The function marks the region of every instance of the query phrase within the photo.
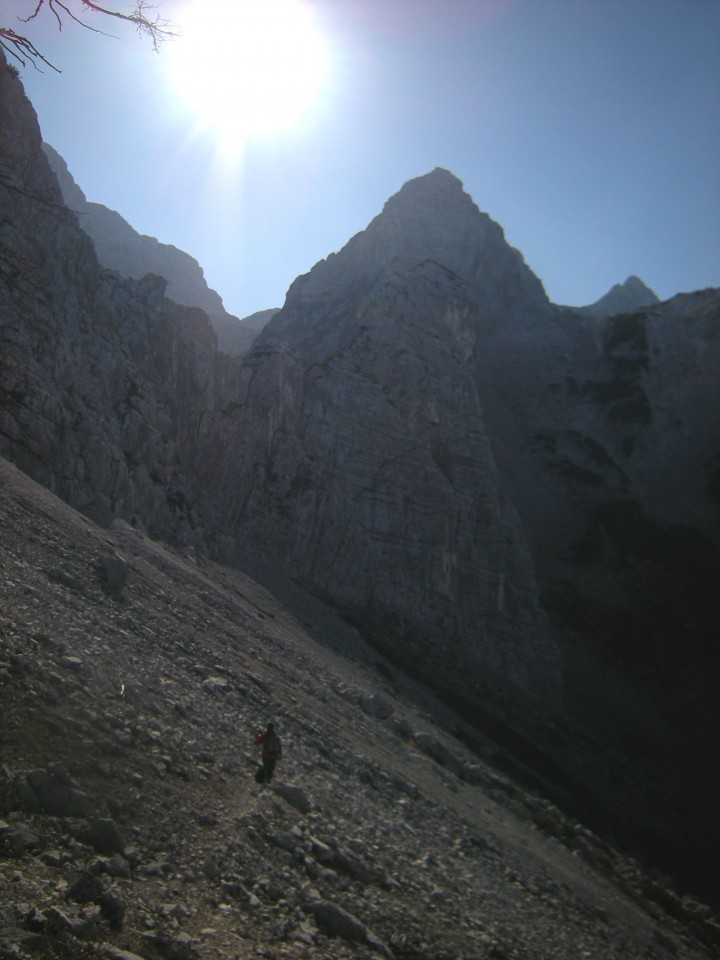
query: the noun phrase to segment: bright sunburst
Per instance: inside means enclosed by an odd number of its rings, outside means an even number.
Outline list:
[[[225,149],[240,149],[248,140],[267,137],[298,125],[320,98],[327,71],[328,56],[323,38],[306,0],[192,0],[185,6],[180,25],[181,37],[165,48],[173,86],[202,129],[211,132]]]

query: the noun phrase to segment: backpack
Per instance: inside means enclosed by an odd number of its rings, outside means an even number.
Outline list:
[[[264,741],[265,752],[269,755],[277,756],[281,751],[281,744],[279,736],[273,731],[269,731]]]

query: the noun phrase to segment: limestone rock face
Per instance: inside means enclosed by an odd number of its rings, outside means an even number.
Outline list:
[[[565,766],[581,781],[593,783],[593,797],[621,817],[653,807],[654,829],[680,836],[680,822],[672,828],[671,794],[697,806],[696,817],[709,819],[707,743],[703,732],[718,727],[714,692],[720,672],[715,636],[719,610],[714,584],[720,579],[720,523],[718,489],[720,458],[720,290],[706,290],[615,317],[596,318],[561,309],[542,330],[513,335],[512,329],[498,331],[484,341],[479,373],[487,427],[504,488],[518,512],[539,583],[540,601],[561,651],[565,714],[589,739]]]
[[[438,170],[406,185],[365,232],[293,284],[284,307],[263,331],[245,361],[246,413],[242,426],[244,467],[239,478],[238,537],[269,565],[278,565],[336,605],[394,656],[449,687],[462,672],[467,694],[482,687],[484,698],[515,688],[557,705],[559,664],[539,602],[534,566],[516,511],[502,484],[485,423],[476,370],[483,334],[503,322],[540,323],[553,312],[539,282],[504,241],[500,228],[479,212],[454,176]]]
[[[218,337],[218,343],[221,350],[231,356],[239,358],[243,357],[247,352],[260,331],[278,311],[278,308],[270,308],[252,314],[240,320],[228,313],[225,317],[217,315],[211,316],[211,320]]]
[[[48,143],[43,143],[43,149],[58,180],[66,206],[79,215],[79,225],[93,241],[99,262],[103,266],[116,271],[125,277],[140,279],[150,272],[167,280],[166,296],[179,304],[199,307],[208,315],[218,336],[220,349],[232,355],[245,353],[258,330],[257,314],[252,322],[238,319],[227,312],[218,293],[209,287],[200,264],[188,254],[172,245],[159,242],[156,238],[139,234],[121,215],[101,204],[88,202],[82,190],[74,180],[63,159]]]
[[[214,454],[204,449],[203,423],[231,389],[233,362],[219,353],[207,316],[198,309],[180,306],[164,298],[165,280],[149,274],[137,282],[99,268],[92,242],[63,203],[58,185],[41,150],[36,118],[17,79],[0,63],[0,129],[2,212],[0,223],[0,397],[0,452],[74,505],[102,519],[119,515],[136,520],[159,534],[191,543],[203,540],[196,465],[198,458],[211,470]]]

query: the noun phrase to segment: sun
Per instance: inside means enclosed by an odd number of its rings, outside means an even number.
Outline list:
[[[179,22],[180,37],[165,47],[170,81],[175,92],[194,117],[198,128],[211,133],[226,148],[242,148],[247,141],[270,137],[298,126],[318,103],[324,88],[328,67],[327,46],[309,4],[304,0],[191,0],[183,7]]]

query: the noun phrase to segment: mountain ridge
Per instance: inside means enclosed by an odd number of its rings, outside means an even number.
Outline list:
[[[660,303],[660,301],[656,294],[637,276],[631,275],[621,284],[616,284],[601,298],[590,305],[575,308],[588,315],[597,316],[606,316],[626,312]]]
[[[98,268],[94,248],[63,204],[41,152],[36,118],[6,70],[2,71],[0,124],[13,189],[3,189],[0,452],[95,520],[129,522],[158,538],[262,575],[280,591],[311,590],[406,671],[419,673],[466,710],[464,718],[480,732],[492,721],[520,746],[520,762],[566,772],[565,799],[580,806],[588,795],[611,822],[699,874],[718,840],[708,793],[709,744],[693,732],[713,722],[712,593],[703,586],[717,568],[717,447],[718,291],[701,292],[612,318],[592,318],[549,303],[540,283],[449,173],[434,173],[410,182],[363,233],[292,286],[286,301],[240,363],[219,351],[206,314],[165,299],[166,281],[152,275],[133,281]],[[449,191],[453,217],[438,216]]]
[[[365,229],[350,239],[343,249],[317,264],[310,273],[299,278],[290,287],[288,297],[297,301],[312,303],[313,291],[345,281],[343,274],[346,263],[368,283],[379,275],[398,275],[433,258],[441,250],[444,267],[474,285],[473,296],[492,295],[498,278],[510,275],[518,278],[539,306],[549,304],[541,283],[526,266],[520,254],[505,243],[502,228],[479,210],[470,196],[466,194],[459,179],[441,167],[429,173],[410,180],[386,202],[382,210]]]
[[[63,159],[52,146],[43,142],[43,150],[59,182],[64,201],[78,216],[79,225],[92,240],[100,263],[126,277],[139,280],[149,273],[161,276],[167,281],[166,293],[169,298],[183,305],[199,307],[208,315],[218,336],[220,348],[231,355],[243,355],[256,334],[256,322],[251,324],[228,313],[219,294],[208,286],[202,268],[195,258],[171,244],[162,243],[154,237],[140,234],[118,213],[101,204],[88,201],[83,191],[74,180]]]

